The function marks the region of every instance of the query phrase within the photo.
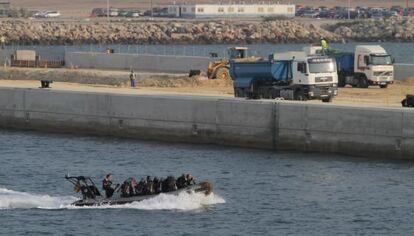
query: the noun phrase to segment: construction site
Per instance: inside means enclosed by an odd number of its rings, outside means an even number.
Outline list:
[[[8,68],[6,69],[0,69],[0,86],[11,87],[27,87],[36,88],[40,86],[40,80],[49,80],[54,82],[50,86],[54,89],[92,91],[109,91],[132,94],[179,94],[190,95],[234,97],[234,90],[232,80],[209,80],[205,75],[190,77],[186,74],[142,73],[137,73],[137,88],[130,89],[129,71],[116,71],[85,69],[39,69],[17,68]],[[333,100],[332,104],[351,105],[360,105],[376,107],[401,107],[401,102],[407,94],[413,93],[414,89],[414,78],[397,81],[385,90],[378,87],[371,87],[367,89],[360,89],[352,88],[351,86],[339,89],[338,96]],[[306,102],[319,103],[315,101],[308,101]]]

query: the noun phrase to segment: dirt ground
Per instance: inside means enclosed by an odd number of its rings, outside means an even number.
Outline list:
[[[233,97],[233,89],[231,81],[213,80],[207,80],[202,77],[197,78],[160,79],[147,79],[143,81],[139,81],[137,88],[131,88],[126,84],[121,86],[92,84],[85,84],[62,82],[54,82],[51,89],[85,91],[122,93],[133,94],[174,94],[206,96],[212,96]],[[414,94],[414,78],[404,81],[397,81],[386,89],[381,89],[378,87],[371,87],[367,89],[363,89],[347,87],[339,89],[339,95],[333,100],[333,104],[348,105],[356,105],[376,107],[401,107],[401,100],[408,94]],[[29,80],[10,80],[0,79],[0,87],[15,87],[38,88],[40,84],[39,81]],[[319,101],[306,101],[309,103],[322,103]]]
[[[406,81],[396,81],[395,84],[391,85],[386,89],[382,89],[378,87],[371,87],[367,89],[362,89],[349,87],[341,88],[339,90],[339,95],[334,99],[334,103],[341,104],[359,105],[378,106],[397,107],[401,107],[401,102],[407,94],[414,94],[414,78]]]

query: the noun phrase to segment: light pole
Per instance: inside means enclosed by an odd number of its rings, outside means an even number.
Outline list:
[[[109,23],[109,0],[107,0],[107,20]]]
[[[153,0],[150,0],[150,7],[151,15],[151,19],[153,16]]]
[[[351,6],[351,0],[348,0],[348,20],[350,20],[351,16],[350,12]]]

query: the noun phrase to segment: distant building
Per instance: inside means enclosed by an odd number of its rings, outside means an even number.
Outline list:
[[[10,9],[10,2],[0,2],[0,17],[7,17],[9,15]]]
[[[182,5],[170,5],[168,8],[168,13],[170,16],[181,17],[197,18],[218,17],[267,17],[276,16],[295,17],[295,5],[275,4],[184,4]]]

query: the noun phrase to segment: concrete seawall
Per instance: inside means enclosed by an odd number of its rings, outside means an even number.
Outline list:
[[[157,140],[178,141],[197,143],[207,143],[280,150],[310,151],[340,153],[361,156],[408,159],[414,159],[414,111],[406,109],[352,107],[303,103],[263,101],[250,101],[228,98],[164,95],[160,96],[70,91],[12,88],[0,88],[0,127],[58,132],[82,133]]]

